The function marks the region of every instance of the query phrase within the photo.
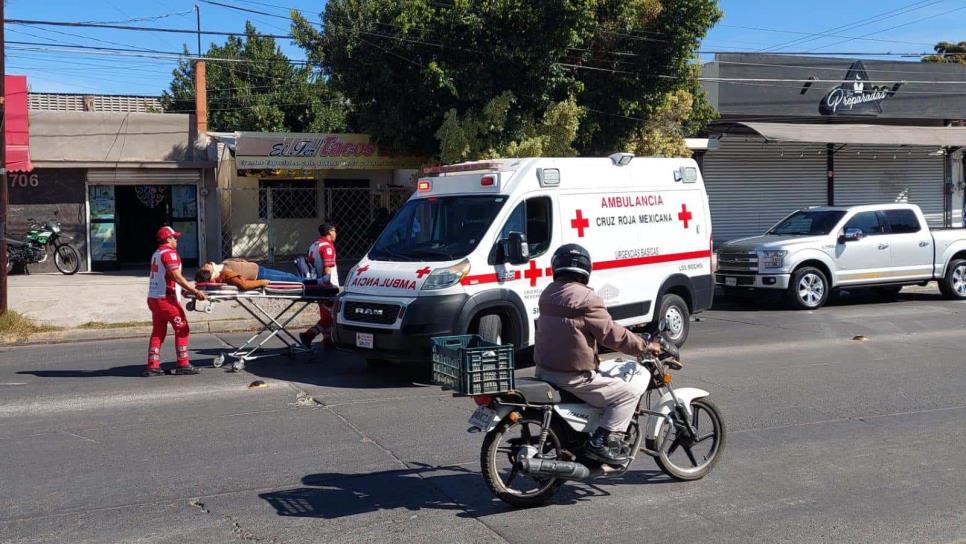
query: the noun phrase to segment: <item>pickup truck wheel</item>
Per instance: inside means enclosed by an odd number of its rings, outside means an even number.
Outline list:
[[[830,291],[828,280],[824,273],[818,268],[806,266],[795,271],[792,275],[788,290],[789,301],[794,309],[803,310],[815,310],[824,305],[828,299]]]
[[[950,262],[945,276],[939,283],[940,290],[946,299],[957,300],[961,300],[966,299],[966,260],[958,259]]]

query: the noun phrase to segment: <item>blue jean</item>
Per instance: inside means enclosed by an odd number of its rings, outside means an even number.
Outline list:
[[[275,282],[300,282],[304,279],[297,275],[287,272],[259,266],[259,269],[257,279],[262,280],[267,280]]]

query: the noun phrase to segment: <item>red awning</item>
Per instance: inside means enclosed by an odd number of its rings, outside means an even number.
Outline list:
[[[26,76],[14,76],[6,75],[4,83],[5,106],[4,113],[4,124],[6,148],[6,167],[8,171],[31,171],[33,166],[30,160],[29,149],[29,129],[27,95],[27,81]]]

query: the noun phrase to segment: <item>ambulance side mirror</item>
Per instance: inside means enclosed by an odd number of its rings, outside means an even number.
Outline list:
[[[523,233],[517,232],[510,232],[507,237],[503,242],[503,253],[508,263],[514,265],[519,265],[526,264],[529,260],[529,248],[526,237]]]

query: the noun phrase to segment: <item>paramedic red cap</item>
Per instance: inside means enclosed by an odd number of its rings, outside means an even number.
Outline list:
[[[163,226],[157,231],[156,238],[159,242],[167,239],[171,237],[177,238],[181,237],[182,233],[174,230],[171,226]]]

